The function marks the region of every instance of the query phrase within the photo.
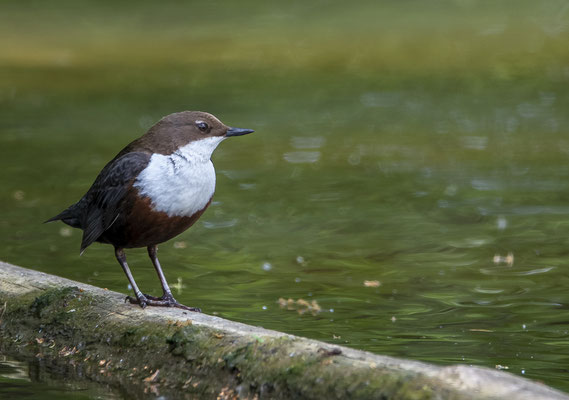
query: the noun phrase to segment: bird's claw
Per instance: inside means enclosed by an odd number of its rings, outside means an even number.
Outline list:
[[[126,303],[127,301],[130,302],[132,304],[136,304],[140,305],[141,308],[146,308],[148,304],[148,301],[146,297],[142,296],[138,297],[126,296],[125,301]]]
[[[201,313],[201,309],[196,307],[189,307],[182,304],[177,301],[170,295],[164,295],[159,298],[144,294],[139,297],[126,296],[125,302],[129,302],[132,304],[138,304],[143,309],[148,306],[165,307],[171,307],[178,308],[189,311]]]

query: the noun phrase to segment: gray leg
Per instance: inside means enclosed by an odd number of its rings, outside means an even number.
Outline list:
[[[157,256],[157,245],[152,245],[147,248],[149,256],[153,264],[158,276],[163,290],[163,294],[162,298],[166,300],[166,299],[170,299],[174,301],[174,299],[165,277],[158,259]]]
[[[147,305],[147,300],[138,287],[135,281],[127,264],[126,260],[126,256],[123,248],[115,248],[115,255],[119,263],[123,269],[132,288],[135,294],[136,299],[129,296],[126,299],[133,303],[139,304],[144,309]]]
[[[165,306],[172,307],[180,308],[186,310],[196,312],[202,312],[199,308],[194,307],[190,307],[183,305],[174,299],[163,272],[161,266],[157,257],[157,245],[152,245],[147,247],[148,253],[151,260],[154,266],[162,286],[163,292],[163,297],[157,298],[151,296],[145,295],[148,299],[147,301],[149,305]]]

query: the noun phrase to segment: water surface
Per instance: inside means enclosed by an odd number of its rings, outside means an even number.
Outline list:
[[[448,365],[456,363],[496,367],[569,391],[568,349],[569,311],[568,245],[569,221],[569,71],[567,61],[569,10],[563,1],[480,2],[460,1],[361,2],[355,7],[341,2],[248,2],[238,7],[230,2],[161,5],[151,2],[121,3],[55,2],[3,3],[0,15],[0,168],[3,188],[0,199],[1,259],[20,265],[129,294],[127,282],[109,246],[94,244],[79,258],[80,233],[61,224],[40,224],[81,197],[105,163],[162,116],[189,108],[212,112],[229,125],[255,129],[255,134],[224,141],[213,156],[219,182],[213,204],[193,228],[160,247],[160,259],[179,301],[230,319],[378,353]],[[143,249],[126,253],[136,280],[145,292],[160,295],[160,285]],[[319,313],[296,303],[300,299],[319,304]],[[296,302],[282,308],[279,298]]]

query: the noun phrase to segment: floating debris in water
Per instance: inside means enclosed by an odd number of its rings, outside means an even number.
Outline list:
[[[292,310],[294,309],[294,303],[295,303],[293,299],[289,298],[286,303],[287,307],[287,309]]]
[[[514,263],[514,256],[512,252],[508,252],[507,256],[503,257],[498,254],[496,254],[493,258],[493,260],[494,264],[499,265],[497,264],[505,263],[507,266],[512,267]]]
[[[505,366],[498,364],[494,366],[496,367],[495,368],[499,370],[507,370],[510,368],[507,366]]]
[[[321,311],[321,307],[319,305],[316,301],[317,300],[313,300],[310,304],[309,308],[311,308],[311,311],[314,313],[319,313]]]
[[[279,298],[277,302],[281,308],[286,308],[289,310],[294,310],[295,308],[295,302],[294,300],[290,298],[287,300],[286,300],[283,298]]]
[[[397,319],[394,315],[393,317],[392,315],[391,320],[393,323],[396,322]]]
[[[307,300],[302,299],[298,299],[296,303],[298,306],[305,307],[309,307],[310,305],[311,304],[306,301]]]
[[[317,301],[313,300],[309,302],[301,298],[296,301],[290,298],[286,300],[282,297],[277,300],[277,302],[281,308],[293,311],[297,311],[301,315],[307,312],[311,312],[314,316],[315,315],[320,312],[321,312],[321,308]]]
[[[493,330],[485,329],[481,329],[474,328],[470,329],[469,330],[469,331],[474,332],[489,332],[491,333],[495,331]]]
[[[22,201],[24,199],[25,195],[24,191],[20,190],[18,190],[13,193],[13,198],[18,201]]]
[[[188,246],[187,245],[185,241],[177,241],[173,243],[173,247],[176,249],[184,249]]]
[[[378,287],[382,284],[377,280],[365,280],[363,283],[364,286],[367,287]]]

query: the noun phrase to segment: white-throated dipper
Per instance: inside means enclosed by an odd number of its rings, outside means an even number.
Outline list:
[[[46,222],[60,220],[69,225],[83,230],[81,253],[94,242],[108,243],[114,246],[117,259],[124,271],[136,297],[127,296],[127,300],[144,308],[148,305],[174,307],[200,312],[199,308],[184,306],[175,300],[168,285],[157,257],[157,245],[178,235],[194,224],[204,212],[211,202],[215,189],[216,178],[211,156],[216,147],[228,137],[250,134],[253,130],[226,126],[214,116],[205,112],[186,111],[168,115],[152,126],[146,134],[130,143],[103,168],[88,191],[79,201]],[[146,247],[162,286],[163,295],[159,298],[143,294],[138,287],[127,264],[124,248]]]

